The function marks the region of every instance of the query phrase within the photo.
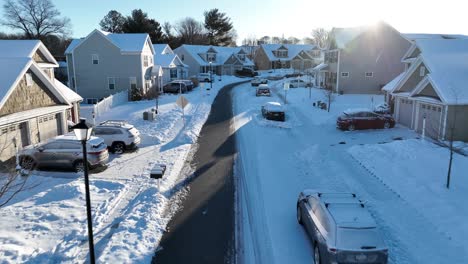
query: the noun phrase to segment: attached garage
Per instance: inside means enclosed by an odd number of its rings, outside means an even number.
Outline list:
[[[443,107],[441,105],[428,103],[417,102],[416,120],[417,120],[415,131],[422,134],[423,129],[425,129],[425,135],[436,139],[442,137],[443,129],[442,124],[442,117],[443,119],[442,111]],[[424,119],[425,121],[425,127],[424,124]]]
[[[398,98],[398,109],[397,122],[409,128],[412,128],[413,105],[413,101],[403,98]]]
[[[57,113],[39,117],[38,120],[38,124],[40,136],[41,141],[50,138],[63,134],[62,119],[62,113]]]

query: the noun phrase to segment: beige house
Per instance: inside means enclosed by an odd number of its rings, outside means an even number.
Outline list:
[[[0,40],[0,66],[2,74],[0,78],[0,162],[4,162],[15,156],[16,150],[25,146],[43,141],[47,139],[67,132],[67,121],[77,122],[79,115],[79,104],[82,98],[67,87],[54,78],[54,68],[58,67],[57,62],[40,40]]]
[[[411,45],[410,41],[405,38],[396,30],[386,23],[381,22],[371,26],[351,28],[336,28],[332,29],[331,34],[333,40],[325,52],[323,64],[317,66],[314,70],[316,78],[316,86],[329,87],[335,92],[344,93],[381,93],[382,87],[404,71],[404,65],[400,60],[403,55]]]
[[[394,114],[397,122],[431,138],[444,140],[451,139],[463,141],[468,141],[468,39],[429,39],[415,39],[413,44],[403,57],[402,61],[406,63],[407,69],[404,73],[385,87],[390,98],[394,104]]]
[[[261,44],[255,52],[254,63],[258,70],[265,70],[287,68],[291,68],[298,71],[306,71],[313,68],[313,67],[322,62],[322,52],[316,45],[298,44]]]

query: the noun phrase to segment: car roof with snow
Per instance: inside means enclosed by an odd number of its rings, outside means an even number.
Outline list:
[[[267,85],[269,84],[261,84],[257,87],[262,88],[269,88],[267,89],[271,88]]]
[[[351,115],[363,112],[373,112],[373,111],[367,108],[354,108],[352,109],[348,109],[342,112],[346,115]]]
[[[265,110],[275,112],[284,112],[284,107],[278,102],[268,102],[263,105],[263,106]]]

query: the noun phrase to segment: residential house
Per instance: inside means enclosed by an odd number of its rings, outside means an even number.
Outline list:
[[[79,104],[82,98],[55,78],[53,70],[59,66],[57,62],[41,41],[37,40],[0,40],[0,66],[2,74],[0,76],[0,161],[3,162],[13,157],[18,149],[31,144],[35,144],[55,136],[67,132],[67,121],[77,122],[79,115]]]
[[[325,52],[323,65],[318,65],[315,71],[317,85],[330,88],[335,92],[344,93],[380,93],[383,86],[389,82],[404,71],[404,65],[400,60],[403,55],[411,45],[410,41],[403,37],[399,32],[389,25],[383,22],[371,26],[351,28],[336,28],[332,29],[331,34],[333,40]]]
[[[65,52],[68,66],[68,72],[69,86],[84,98],[86,103],[96,103],[101,99],[115,93],[126,90],[135,89],[140,90],[142,94],[146,94],[155,81],[151,80],[154,54],[154,49],[148,34],[133,34],[129,33],[121,34],[110,33],[99,30],[94,30],[85,38],[73,40]]]
[[[183,63],[178,56],[173,51],[168,44],[156,44],[152,46],[155,52],[154,59],[153,75],[157,78],[156,84],[157,83],[159,88],[161,89],[163,85],[173,80],[180,79],[187,79],[188,66]]]
[[[245,50],[240,47],[224,47],[214,46],[192,45],[183,45],[173,51],[177,54],[184,64],[188,65],[188,75],[193,76],[202,73],[212,72],[218,75],[234,75],[237,70],[241,70],[243,68],[248,68],[253,69],[254,65],[252,61],[249,59]]]
[[[468,80],[468,39],[441,39],[428,38],[424,39],[416,39],[401,60],[406,63],[408,68],[388,89],[394,99],[394,114],[397,122],[414,130],[436,139],[444,140],[453,138],[455,140],[468,141],[468,90],[467,86]]]
[[[285,68],[291,68],[300,71],[305,71],[314,67],[322,62],[322,50],[315,45],[301,44],[261,44],[255,53],[254,61],[258,70],[265,70]]]

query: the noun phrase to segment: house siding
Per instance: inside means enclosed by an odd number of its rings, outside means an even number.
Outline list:
[[[461,105],[457,106],[448,106],[447,121],[445,139],[449,140],[452,133],[453,133],[453,139],[456,141],[463,141],[468,142],[468,105]]]
[[[26,75],[24,75],[11,95],[4,105],[0,110],[0,117],[10,114],[42,107],[52,106],[60,104],[58,99],[53,96],[52,94],[39,79],[36,75],[29,70],[28,73],[31,73],[33,81],[32,86],[28,87],[26,84]]]
[[[174,50],[174,51],[184,64],[188,65],[188,76],[193,76],[198,74],[199,72],[200,74],[200,64],[194,59],[190,53],[186,51],[186,50],[183,46]],[[183,61],[182,59],[183,57]]]
[[[401,59],[410,46],[410,42],[404,38],[394,29],[386,25],[380,25],[377,31],[370,30],[362,34],[352,41],[340,52],[339,67],[339,72],[349,72],[349,77],[343,79],[338,73],[339,83],[338,91],[345,93],[380,93],[382,87],[393,79],[403,71],[405,67]],[[366,77],[365,72],[373,72],[373,77]]]
[[[413,90],[420,82],[424,77],[421,77],[420,74],[420,68],[425,66],[423,65],[421,65],[417,67],[417,68],[410,76],[404,84],[400,87],[399,91],[402,92],[409,92]],[[427,74],[427,69],[426,72]]]
[[[50,61],[43,55],[43,53],[39,50],[37,50],[35,54],[33,55],[33,59],[35,62],[42,63],[46,63]]]
[[[259,47],[255,55],[254,63],[258,70],[267,70],[272,69],[272,64],[269,59],[263,47]]]
[[[137,88],[142,89],[144,84],[144,75],[141,54],[134,54],[122,55],[119,48],[115,46],[103,36],[96,32],[88,37],[83,43],[75,48],[73,53],[74,59],[76,91],[84,98],[103,98],[113,94],[130,88],[130,77],[136,77],[137,81]],[[111,90],[108,87],[108,77],[115,77],[115,89]],[[92,54],[99,54],[99,65],[92,64]]]

